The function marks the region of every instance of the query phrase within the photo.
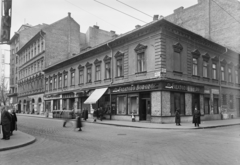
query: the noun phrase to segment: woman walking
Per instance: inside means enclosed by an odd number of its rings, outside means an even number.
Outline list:
[[[82,126],[81,116],[82,118],[82,116],[80,112],[77,113],[76,124],[76,128],[78,128],[78,131],[82,131],[82,128],[81,130]]]
[[[181,121],[179,108],[178,110],[177,108],[175,115],[175,122],[177,126],[181,126],[181,123],[180,125]]]

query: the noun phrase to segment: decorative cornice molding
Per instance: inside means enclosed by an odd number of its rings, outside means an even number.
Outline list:
[[[83,70],[84,69],[84,65],[83,67],[80,63],[78,67],[79,70]]]
[[[196,49],[191,52],[191,53],[193,57],[198,59],[199,58],[201,54],[198,49]]]
[[[103,61],[97,59],[94,61],[94,63],[95,65],[99,64]]]
[[[106,62],[111,60],[111,56],[110,58],[108,55],[106,55],[103,60],[105,62]]]
[[[229,64],[228,62],[228,67],[233,67],[233,63],[231,61]]]
[[[147,48],[147,45],[139,44],[138,44],[135,49],[134,49],[137,54],[142,53],[144,53]]]
[[[227,62],[224,58],[222,61],[221,59],[221,63],[220,61],[221,65],[225,65],[224,66],[228,63]]]
[[[70,70],[70,72],[75,72],[76,69],[71,67]]]
[[[69,72],[65,70],[64,69],[63,74],[67,74]]]
[[[92,67],[92,64],[88,62],[87,62],[85,66],[88,67]]]
[[[203,60],[207,61],[208,62],[210,58],[210,55],[208,53],[204,53],[202,56]]]
[[[183,46],[178,42],[176,43],[173,45],[172,44],[174,51],[174,52],[179,53],[181,53],[182,49],[183,51]]]
[[[120,51],[117,51],[117,52],[114,57],[116,58],[121,57],[125,56],[124,55],[124,53]]]
[[[212,61],[217,62],[219,61],[219,58],[216,56],[212,58]]]

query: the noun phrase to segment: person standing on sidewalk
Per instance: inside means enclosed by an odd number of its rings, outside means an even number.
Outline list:
[[[9,113],[6,109],[5,107],[2,108],[1,117],[1,123],[2,127],[3,137],[2,139],[9,140],[10,138],[11,121],[11,119],[12,119]]]
[[[201,124],[201,118],[200,120],[201,115],[199,110],[195,107],[195,109],[193,115],[193,122],[195,125],[195,127],[199,127],[199,124]]]
[[[82,131],[81,127],[82,129],[82,123],[81,119],[82,117],[81,112],[79,112],[77,113],[76,124],[76,128],[79,128],[78,131]]]
[[[11,128],[10,135],[12,135],[14,130],[17,130],[17,117],[14,109],[12,109],[11,112],[12,117]]]
[[[94,122],[96,122],[97,118],[97,110],[94,109],[93,116]]]
[[[64,116],[64,119],[63,126],[64,128],[69,121],[70,121],[73,116],[74,111],[73,110],[69,112],[69,116]],[[63,115],[63,110],[62,113]]]
[[[175,113],[175,122],[177,126],[181,126],[181,123],[180,125],[181,121],[180,112],[178,108]]]

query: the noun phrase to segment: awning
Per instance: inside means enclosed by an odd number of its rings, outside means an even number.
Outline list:
[[[96,89],[88,98],[84,103],[85,104],[93,104],[97,102],[100,98],[106,91],[108,88],[103,88],[99,89]]]

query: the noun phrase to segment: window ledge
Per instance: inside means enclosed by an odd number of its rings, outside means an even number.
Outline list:
[[[203,77],[203,80],[206,81],[210,81],[210,78],[206,77]]]
[[[97,84],[101,83],[101,80],[98,80],[94,81],[95,84]]]
[[[119,78],[123,78],[125,76],[117,76],[119,77],[114,77],[118,79]]]
[[[78,84],[78,86],[83,86],[84,84],[85,83],[82,83]]]
[[[184,74],[182,72],[178,71],[173,71],[173,74],[178,76],[182,76]]]
[[[200,76],[196,75],[192,75],[192,78],[195,79],[200,80]]]
[[[143,76],[144,74],[144,77],[147,73],[147,71],[141,71],[143,72],[138,72],[134,74],[137,76]]]

